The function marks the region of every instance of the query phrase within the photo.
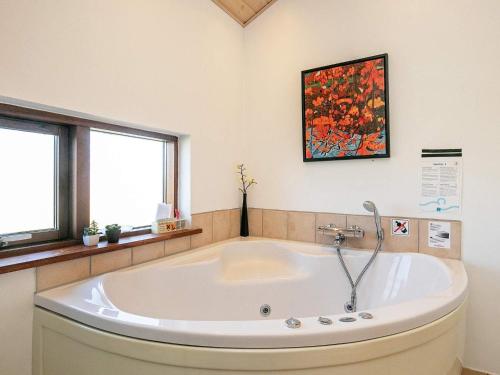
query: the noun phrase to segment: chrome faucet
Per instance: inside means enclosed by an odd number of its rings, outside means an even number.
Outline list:
[[[346,238],[362,238],[364,235],[364,230],[358,226],[354,225],[347,228],[342,228],[338,227],[334,224],[329,224],[327,225],[319,226],[317,231],[321,231],[324,235],[334,236],[334,243],[333,243],[335,247],[340,247],[345,242]]]
[[[379,251],[381,250],[384,234],[381,223],[381,219],[377,209],[374,203],[370,201],[365,201],[362,206],[368,211],[373,213],[376,229],[377,243],[376,247],[372,255],[355,280],[352,277],[346,265],[340,249],[347,237],[358,238],[362,238],[364,235],[364,230],[359,227],[354,225],[348,228],[339,228],[333,224],[326,225],[317,227],[324,234],[333,236],[334,240],[333,244],[336,248],[339,260],[351,286],[351,293],[350,300],[345,303],[344,308],[346,312],[356,312],[357,308],[357,288],[364,275],[375,259]]]

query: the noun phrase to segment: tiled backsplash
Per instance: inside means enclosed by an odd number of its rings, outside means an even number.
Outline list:
[[[287,211],[250,208],[249,213],[250,236],[253,236],[328,244],[332,244],[332,239],[315,230],[319,225],[334,224],[340,227],[348,227],[352,225],[359,225],[365,232],[365,236],[360,239],[348,238],[346,246],[351,248],[372,249],[376,246],[376,234],[373,216],[369,215],[348,215],[329,213],[319,213],[295,211]],[[445,258],[461,259],[461,221],[451,221],[451,244],[450,249],[440,249],[430,248],[427,243],[428,225],[429,221],[443,221],[435,219],[404,218],[409,220],[409,232],[407,236],[395,236],[391,234],[392,219],[403,219],[398,217],[382,217],[382,225],[385,235],[382,250],[389,251],[419,252]]]
[[[80,280],[107,272],[124,268],[209,244],[215,242],[239,236],[240,226],[240,209],[231,209],[192,215],[192,227],[202,227],[203,233],[186,237],[182,237],[135,247],[52,264],[36,267],[36,279],[37,291],[43,290]]]
[[[335,224],[340,227],[348,227],[352,225],[357,225],[364,229],[366,235],[361,239],[347,239],[346,247],[365,249],[373,249],[376,244],[376,234],[373,215],[354,215],[261,209],[257,208],[250,208],[248,212],[249,216],[249,230],[250,236],[327,244],[331,244],[333,240],[315,229],[320,225]],[[451,221],[451,244],[450,249],[440,249],[430,248],[427,243],[428,221],[441,221],[436,219],[426,219],[391,217],[382,217],[382,225],[385,235],[382,251],[392,251],[419,252],[446,258],[461,259],[461,221]],[[203,229],[203,233],[192,237],[192,248],[239,236],[240,209],[229,210],[210,212],[193,215],[192,225]],[[408,236],[391,236],[392,219],[409,219]]]
[[[125,249],[57,263],[41,266],[36,268],[36,277],[37,291],[48,289],[60,285],[84,279],[93,276],[145,262],[191,249],[191,237],[182,237],[173,239]]]
[[[203,232],[192,236],[191,248],[195,248],[215,242],[226,240],[230,238],[238,237],[240,232],[240,209],[232,209],[228,210],[224,210],[195,214],[192,215],[192,226],[202,228]]]
[[[240,228],[240,209],[230,209],[196,214],[192,215],[192,226],[202,228],[204,232],[188,237],[183,237],[68,261],[37,267],[36,271],[37,291],[46,289],[159,258],[239,236]],[[358,225],[366,231],[363,239],[347,239],[347,247],[373,249],[376,243],[376,235],[373,216],[274,210],[249,208],[249,236],[328,244],[332,243],[331,237],[325,236],[316,230],[319,225],[334,224],[340,227]],[[440,257],[461,259],[461,222],[451,220],[451,249],[435,249],[427,246],[428,219],[411,219],[408,236],[391,236],[391,219],[399,219],[395,217],[382,217],[382,224],[385,234],[382,251],[397,251],[420,252]]]

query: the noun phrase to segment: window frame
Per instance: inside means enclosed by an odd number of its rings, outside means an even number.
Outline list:
[[[110,135],[124,136],[134,138],[153,141],[162,143],[162,159],[163,165],[162,176],[163,192],[162,196],[163,202],[167,202],[170,195],[173,197],[174,208],[177,208],[176,200],[170,192],[172,189],[176,191],[175,187],[171,186],[169,173],[173,165],[173,160],[171,160],[174,156],[171,152],[170,148],[171,142],[157,137],[145,136],[123,132],[112,131],[100,128],[94,127],[90,128],[90,132],[94,131],[104,133]],[[131,232],[137,235],[137,232],[147,230],[151,228],[151,224],[134,227]],[[90,199],[89,204],[90,206]]]
[[[16,245],[37,243],[64,239],[68,237],[68,197],[69,175],[68,165],[69,157],[68,143],[69,137],[68,129],[63,126],[21,119],[13,119],[0,116],[0,128],[30,133],[46,134],[58,137],[55,146],[55,163],[54,168],[55,172],[54,181],[54,228],[43,228],[13,233],[2,233],[7,235],[24,234],[31,234],[32,238],[20,241],[16,241]]]
[[[89,225],[90,219],[90,133],[91,129],[150,139],[165,141],[165,159],[168,153],[171,157],[167,159],[168,167],[163,171],[165,182],[165,197],[172,196],[174,209],[178,209],[178,137],[173,135],[134,128],[108,123],[102,121],[50,112],[8,104],[0,103],[0,125],[9,123],[12,129],[19,130],[44,132],[49,135],[56,131],[64,135],[66,141],[59,143],[59,156],[65,156],[59,160],[59,180],[59,196],[64,195],[58,201],[58,225],[62,229],[55,238],[53,234],[39,233],[30,240],[11,242],[8,246],[0,248],[0,252],[7,249],[20,249],[29,251],[30,247],[39,252],[52,247],[57,240],[66,242],[77,243],[81,242],[83,227]],[[151,233],[151,227],[141,227],[125,234],[130,236],[141,234]],[[169,175],[173,180],[167,181]],[[133,178],[133,170],[130,177]]]

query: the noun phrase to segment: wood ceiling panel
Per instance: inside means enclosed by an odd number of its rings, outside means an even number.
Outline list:
[[[255,11],[255,13],[259,12],[262,9],[271,1],[267,0],[244,0],[247,5]]]
[[[223,10],[244,27],[245,26],[259,15],[273,3],[278,0],[211,0],[216,4],[223,9]]]
[[[229,13],[243,24],[244,24],[256,13],[242,0],[217,0],[223,8],[229,12]]]

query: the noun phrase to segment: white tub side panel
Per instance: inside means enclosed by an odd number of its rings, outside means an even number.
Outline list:
[[[69,368],[72,375],[88,375],[114,373],[122,375],[158,375],[167,373],[173,375],[255,374],[306,375],[381,375],[394,374],[417,375],[460,375],[461,365],[457,359],[460,348],[460,321],[464,319],[465,310],[463,306],[447,316],[426,326],[396,335],[357,343],[309,348],[248,350],[207,348],[173,345],[135,339],[107,333],[84,326],[40,309],[36,310],[36,325],[35,346],[36,350],[34,375],[67,375]]]

